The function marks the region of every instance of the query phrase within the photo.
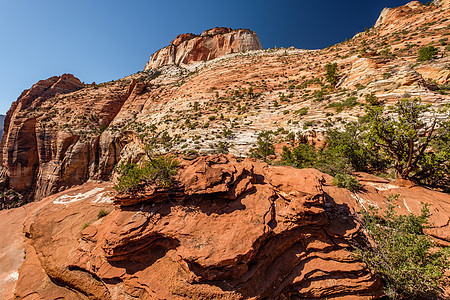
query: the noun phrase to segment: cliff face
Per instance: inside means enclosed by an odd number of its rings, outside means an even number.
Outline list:
[[[402,213],[419,212],[421,202],[431,203],[432,225],[426,232],[442,245],[450,245],[449,222],[449,195],[417,187],[404,188],[390,181],[359,173],[362,191],[354,193],[332,186],[330,177],[315,170],[273,166],[213,153],[228,152],[242,158],[254,146],[261,131],[274,131],[283,142],[293,133],[320,144],[324,132],[330,125],[340,128],[364,113],[361,105],[335,110],[335,105],[352,98],[359,104],[364,104],[366,95],[374,93],[385,106],[394,103],[407,94],[435,107],[449,105],[450,99],[446,87],[450,82],[450,58],[445,39],[450,33],[448,1],[440,1],[438,6],[426,7],[417,2],[385,11],[375,27],[347,41],[322,50],[270,49],[235,55],[230,53],[262,48],[256,35],[248,30],[213,29],[200,35],[182,34],[168,46],[153,55],[145,70],[121,79],[97,85],[85,85],[69,74],[40,81],[21,95],[8,112],[0,148],[0,189],[13,189],[40,201],[16,209],[0,211],[0,225],[5,231],[0,240],[0,283],[0,294],[21,299],[31,295],[44,299],[128,298],[205,299],[217,298],[232,299],[351,298],[374,298],[381,292],[380,281],[347,250],[363,234],[351,214],[370,204],[383,208],[385,196],[400,194],[396,208]],[[176,153],[181,163],[176,189],[169,191],[148,185],[140,195],[116,195],[112,188],[113,168],[120,161],[138,161],[149,146],[156,154]],[[439,49],[439,56],[431,62],[416,63],[418,49],[431,42]],[[339,86],[333,91],[326,89],[325,64],[338,63]],[[105,217],[98,217],[101,209],[111,212]],[[224,59],[212,60],[227,53]]]
[[[58,94],[65,94],[79,89],[84,86],[79,80],[72,75],[65,74],[60,77],[56,76],[38,82],[30,89],[23,92],[16,102],[13,103],[5,118],[4,129],[5,133],[1,141],[0,148],[3,166],[7,168],[11,187],[22,192],[27,191],[31,188],[40,164],[37,135],[42,136],[42,133],[38,131],[36,118],[28,116],[26,112],[38,108],[47,100],[54,97]]]
[[[115,164],[120,160],[141,155],[146,145],[151,144],[158,153],[196,151],[202,153],[215,153],[222,144],[228,151],[238,156],[246,155],[256,141],[259,132],[268,130],[299,133],[312,141],[321,142],[328,122],[338,127],[347,121],[354,120],[364,112],[359,105],[338,111],[332,106],[343,102],[352,95],[358,103],[364,103],[366,94],[372,93],[388,105],[407,94],[438,107],[450,102],[450,96],[438,91],[440,86],[449,85],[450,71],[445,38],[449,32],[448,6],[443,2],[437,6],[426,7],[415,1],[405,6],[385,11],[376,26],[350,40],[323,50],[274,49],[250,52],[246,55],[230,54],[219,60],[207,60],[228,53],[261,48],[259,41],[253,31],[241,29],[217,28],[206,31],[199,36],[192,34],[180,35],[167,47],[154,54],[145,70],[122,79],[98,85],[83,85],[70,74],[42,81],[23,93],[12,106],[5,120],[5,132],[0,145],[3,168],[0,172],[0,187],[6,186],[39,199],[90,179],[109,179]],[[339,86],[344,92],[327,92],[321,97],[317,98],[326,82],[324,78],[326,63],[338,63]],[[432,62],[416,63],[417,53],[421,46],[434,41],[440,56]],[[165,51],[172,51],[172,55],[161,55]],[[305,110],[305,115],[297,113]]]
[[[7,187],[38,200],[43,197],[74,185],[80,184],[91,178],[101,178],[105,172],[109,175],[114,166],[117,153],[109,153],[110,147],[114,149],[116,141],[111,136],[101,135],[105,129],[117,114],[123,104],[131,95],[136,83],[131,81],[125,83],[120,81],[116,85],[116,90],[94,85],[87,87],[71,74],[65,74],[59,77],[54,77],[40,81],[28,90],[24,91],[8,112],[5,121],[5,133],[0,144],[2,165],[6,172],[2,172],[2,180],[9,183]],[[81,89],[82,91],[74,94],[73,92]],[[100,155],[107,151],[108,155]]]
[[[144,70],[154,69],[166,65],[174,64],[177,65],[184,65],[199,61],[210,60],[228,54],[262,49],[261,44],[255,32],[245,29],[232,30],[231,28],[215,28],[210,30],[204,31],[201,35],[187,34],[180,35],[172,41],[170,45],[152,54],[149,61],[146,65]]]

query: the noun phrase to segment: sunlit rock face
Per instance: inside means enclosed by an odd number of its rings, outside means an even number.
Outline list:
[[[210,60],[228,54],[262,49],[259,39],[255,32],[245,29],[232,30],[231,28],[221,28],[217,27],[203,32],[201,35],[187,34],[182,34],[172,41],[170,45],[162,49],[151,55],[150,60],[146,65],[144,70],[152,69],[171,64],[180,65],[184,65],[199,61]]]

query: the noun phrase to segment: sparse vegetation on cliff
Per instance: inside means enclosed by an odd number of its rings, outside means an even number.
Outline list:
[[[395,170],[396,178],[411,180],[432,186],[448,190],[450,185],[448,176],[450,169],[450,118],[448,109],[434,110],[428,105],[423,105],[419,99],[404,99],[385,109],[378,105],[377,101],[373,100],[373,105],[366,105],[366,115],[360,118],[358,122],[350,122],[344,125],[343,130],[330,128],[326,133],[326,145],[320,149],[315,149],[312,145],[302,144],[295,147],[284,147],[281,162],[285,164],[300,167],[312,166],[333,176],[345,174],[354,171],[382,171]]]

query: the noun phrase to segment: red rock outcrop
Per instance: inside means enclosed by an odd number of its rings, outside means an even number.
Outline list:
[[[405,19],[404,17],[410,14],[415,14],[422,11],[425,7],[421,2],[417,1],[412,1],[405,5],[394,8],[385,8],[381,13],[377,21],[376,22],[375,27],[385,26],[395,26],[397,22],[401,22]]]
[[[241,29],[233,30],[230,28],[220,28],[216,28],[204,31],[201,35],[197,35],[189,33],[179,35],[172,41],[170,45],[152,54],[149,61],[145,66],[144,70],[154,69],[166,65],[174,64],[179,65],[184,65],[203,60],[210,60],[227,54],[262,49],[261,43],[255,32],[247,29]]]
[[[41,106],[44,101],[54,97],[58,94],[66,94],[82,88],[84,85],[81,81],[70,74],[63,74],[61,77],[55,76],[48,79],[39,81],[30,89],[23,92],[16,102],[13,103],[5,118],[4,131],[0,146],[0,152],[2,156],[1,164],[8,168],[9,176],[10,186],[19,191],[26,191],[30,189],[33,183],[34,177],[39,166],[39,162],[36,133],[36,118],[26,116],[26,111],[30,108],[36,109]]]
[[[239,162],[232,156],[218,156],[200,157],[192,161],[182,161],[175,190],[163,190],[149,187],[138,196],[126,195],[114,198],[110,183],[90,183],[52,196],[29,206],[25,226],[25,241],[26,259],[20,268],[14,296],[21,299],[31,294],[42,299],[64,297],[70,299],[121,299],[131,297],[142,299],[271,299],[314,298],[369,299],[381,293],[380,281],[350,252],[353,243],[358,242],[361,231],[352,214],[369,205],[383,206],[387,194],[400,194],[398,206],[401,211],[419,213],[420,201],[432,204],[433,227],[429,232],[443,242],[450,242],[448,221],[450,209],[449,195],[420,188],[403,188],[385,180],[364,174],[359,175],[365,192],[355,194],[330,184],[331,177],[313,169],[296,169],[289,167],[275,167],[249,160]],[[97,217],[101,209],[111,212],[105,217]]]
[[[0,211],[0,226],[2,229],[2,233],[0,236],[0,299],[5,300],[13,298],[16,283],[19,276],[18,270],[24,260],[24,241],[22,237],[23,227],[23,222],[26,215],[26,209],[23,207],[13,209]]]
[[[102,178],[103,174],[109,175],[116,162],[116,158],[120,153],[120,146],[117,147],[119,153],[110,153],[106,156],[101,155],[118,144],[114,137],[108,136],[101,139],[100,136],[117,114],[126,100],[134,95],[136,89],[143,88],[134,81],[118,81],[115,88],[100,86],[86,86],[71,74],[65,74],[59,77],[54,77],[40,81],[29,90],[24,91],[8,112],[5,122],[5,130],[0,146],[1,163],[6,172],[2,172],[2,181],[7,182],[7,187],[39,200],[46,196],[61,190],[84,182],[90,178]]]

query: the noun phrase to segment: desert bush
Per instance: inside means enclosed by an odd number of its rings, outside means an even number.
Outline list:
[[[384,169],[387,163],[385,159],[380,155],[375,147],[371,147],[365,142],[366,136],[366,125],[362,122],[350,122],[344,125],[344,130],[330,129],[326,131],[326,147],[322,152],[321,165],[325,165],[323,168],[326,172],[334,176],[335,174],[344,172],[345,174],[348,170],[357,171],[367,171],[371,168],[376,169]],[[334,166],[334,170],[330,169]]]
[[[337,63],[329,63],[325,65],[326,75],[326,80],[333,86],[335,86],[337,83],[338,78],[337,71]]]
[[[427,47],[422,47],[418,52],[417,62],[418,61],[427,61],[436,58],[437,54],[438,54],[438,50],[436,47],[432,46],[425,46]]]
[[[362,219],[359,220],[368,235],[368,240],[365,246],[356,246],[356,253],[373,271],[380,275],[384,282],[386,295],[393,299],[436,299],[442,296],[442,288],[449,283],[444,274],[449,267],[449,250],[438,247],[434,244],[432,239],[424,234],[424,229],[429,219],[430,213],[427,205],[423,205],[420,215],[409,214],[401,216],[395,214],[393,205],[391,201],[382,215],[374,207],[362,213]],[[391,196],[391,200],[399,196]]]
[[[283,147],[283,151],[281,159],[282,164],[287,165],[293,166],[297,168],[303,168],[310,167],[314,165],[317,158],[317,155],[314,146],[310,145],[306,143],[303,143],[291,149],[286,146]]]
[[[119,175],[117,184],[113,187],[119,192],[131,192],[137,189],[140,184],[146,183],[155,184],[160,187],[169,188],[173,186],[173,176],[176,175],[178,168],[178,162],[171,156],[159,156],[155,157],[151,157],[140,165],[133,163],[123,162],[116,166],[116,171]]]
[[[102,208],[101,210],[100,208],[99,214],[98,212],[97,219],[98,219],[102,218],[109,214],[110,212]]]
[[[381,104],[380,100],[372,93],[365,95],[365,100],[368,105],[377,106]]]
[[[348,174],[343,173],[345,174],[340,173],[335,175],[332,181],[332,184],[337,186],[338,187],[345,188],[351,191],[351,192],[355,192],[359,190],[361,186],[357,179],[354,177]]]
[[[388,107],[386,110],[382,107],[372,106],[366,106],[367,114],[361,119],[367,124],[366,135],[366,141],[369,147],[379,147],[381,151],[393,158],[393,167],[396,172],[396,178],[410,179],[414,180],[421,181],[432,174],[436,176],[441,172],[438,170],[448,169],[450,163],[448,151],[448,147],[439,147],[439,145],[448,145],[450,142],[450,117],[448,109],[438,111],[431,109],[429,105],[422,104],[420,99],[404,99],[399,101],[393,106]],[[448,176],[443,175],[448,179]]]
[[[307,114],[309,110],[309,108],[308,107],[304,107],[299,109],[295,111],[294,110],[294,114],[300,114],[298,115],[303,116]]]
[[[130,191],[138,186],[144,178],[143,171],[139,168],[137,164],[123,162],[115,167],[115,171],[119,174],[118,182],[114,185],[114,189],[120,192],[126,192]]]

